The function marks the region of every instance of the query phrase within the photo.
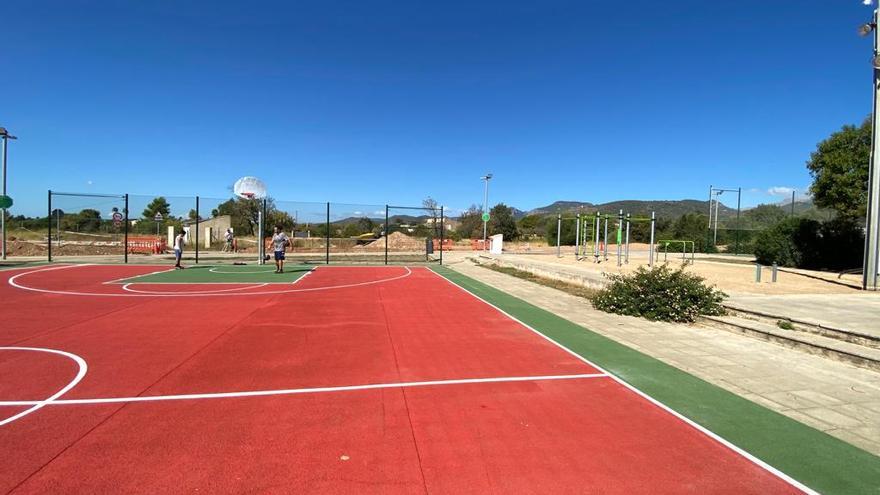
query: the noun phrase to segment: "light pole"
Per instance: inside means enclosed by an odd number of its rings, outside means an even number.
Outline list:
[[[713,223],[712,212],[712,197],[715,196],[714,230],[713,241],[713,245],[717,244],[718,219],[720,206],[720,195],[726,192],[737,192],[737,223],[736,225],[737,231],[736,235],[737,239],[736,254],[738,254],[739,226],[739,220],[741,205],[741,188],[735,189],[728,189],[710,186],[710,210],[709,225],[711,229]]]
[[[880,125],[880,115],[878,115],[878,99],[880,99],[880,32],[877,28],[878,16],[878,11],[874,10],[872,21],[859,27],[858,33],[864,37],[874,32],[873,47],[873,81],[872,144],[868,174],[868,186],[863,273],[863,290],[878,290],[878,261],[880,246],[880,168],[876,162],[880,147],[878,140],[878,125]],[[865,1],[865,5],[870,5],[870,1]]]
[[[487,250],[487,239],[488,207],[488,193],[489,181],[494,176],[490,173],[487,173],[485,176],[481,177],[485,184],[484,194],[483,211],[483,243],[484,251]]]
[[[7,152],[8,140],[11,139],[15,140],[17,137],[10,135],[6,129],[0,126],[0,138],[2,138],[2,193],[4,204],[8,200],[6,199],[7,191]],[[2,209],[2,220],[0,220],[2,231],[2,259],[7,260],[7,239],[6,222],[7,208],[5,205]]]

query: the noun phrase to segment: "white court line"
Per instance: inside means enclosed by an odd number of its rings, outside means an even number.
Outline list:
[[[817,492],[732,443],[654,398],[610,372],[568,348],[529,325],[453,281],[432,270],[428,270],[441,279],[485,304],[571,355],[594,368],[623,386],[714,440],[798,489],[810,495],[820,495]]]
[[[594,374],[548,375],[459,379],[385,383],[343,386],[268,390],[213,393],[122,397],[82,399],[53,400],[43,405],[82,405],[162,401],[208,399],[273,396],[286,395],[328,393],[395,388],[406,388],[485,383],[501,383],[601,378],[609,376],[601,373]],[[46,402],[44,401],[0,401],[0,406],[23,406]]]
[[[205,294],[212,294],[237,291],[260,288],[269,285],[268,283],[252,284],[247,284],[241,283],[237,285],[247,285],[244,287],[238,287],[223,289],[200,291],[181,291],[177,292],[173,291],[149,291],[134,289],[130,287],[133,283],[128,283],[121,286],[124,291],[141,294],[159,295],[176,294],[174,295]],[[166,285],[182,285],[180,284],[163,284]],[[144,283],[141,285],[150,285],[150,283]]]
[[[0,426],[8,424],[27,415],[35,412],[45,406],[53,403],[59,397],[71,389],[83,379],[88,369],[87,363],[80,357],[71,353],[54,349],[27,347],[0,347],[0,351],[27,351],[42,352],[60,355],[71,359],[77,363],[78,367],[78,371],[76,375],[68,384],[46,399],[39,401],[29,401],[21,406],[30,405],[31,407],[10,417],[0,420]]]
[[[299,277],[290,284],[290,285],[294,285],[301,281],[311,274],[317,269],[313,268],[309,270],[306,273]]]
[[[394,277],[357,283],[328,286],[270,291],[250,292],[224,293],[215,294],[211,293],[190,293],[176,294],[171,292],[160,294],[114,293],[82,292],[44,289],[23,285],[17,282],[17,278],[30,274],[47,271],[87,266],[93,266],[93,264],[83,264],[79,265],[70,265],[39,270],[35,270],[21,273],[9,278],[7,283],[22,290],[52,294],[65,295],[105,297],[225,297],[236,297],[260,295],[273,295],[290,293],[319,291],[357,287],[378,284],[402,279],[410,276],[412,272],[409,267],[402,266],[406,273]]]
[[[130,280],[136,279],[158,274],[170,272],[177,270],[173,267],[168,269],[160,270],[140,275],[131,276],[117,279],[109,281],[103,282],[103,284],[116,284]]]

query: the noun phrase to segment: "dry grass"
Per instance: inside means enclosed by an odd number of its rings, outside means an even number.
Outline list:
[[[477,265],[491,270],[512,276],[548,287],[563,291],[569,294],[588,299],[595,294],[597,290],[574,284],[536,275],[532,273],[514,268],[501,266],[494,264],[484,264],[478,263]]]

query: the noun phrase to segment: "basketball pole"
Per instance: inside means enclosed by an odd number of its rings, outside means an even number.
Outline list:
[[[263,220],[262,209],[260,206],[258,209],[258,224],[257,247],[257,252],[259,259],[259,264],[261,265],[265,264],[265,260],[263,254]]]

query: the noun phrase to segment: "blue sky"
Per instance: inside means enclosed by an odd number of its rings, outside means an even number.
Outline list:
[[[294,200],[381,204],[418,204],[427,195],[456,210],[482,201],[481,174],[493,172],[489,200],[528,209],[562,199],[601,202],[622,199],[705,199],[709,184],[743,188],[745,204],[780,201],[766,192],[773,187],[805,190],[811,181],[804,164],[817,142],[844,124],[860,122],[870,111],[870,40],[857,37],[855,28],[872,14],[859,0],[615,1],[456,2],[379,1],[323,2],[126,2],[13,0],[4,4],[0,124],[21,138],[9,146],[9,191],[16,201],[15,213],[43,213],[46,190],[225,197],[236,178],[247,174],[263,178],[273,197]]]

